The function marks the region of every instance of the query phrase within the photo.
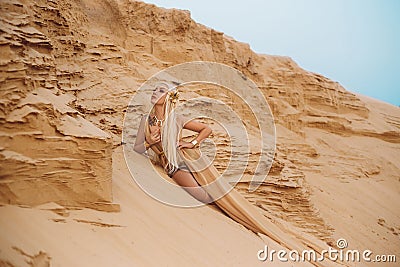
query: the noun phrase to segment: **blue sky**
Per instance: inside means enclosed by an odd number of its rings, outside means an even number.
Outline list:
[[[248,43],[255,52],[274,55],[283,55],[291,57],[304,69],[321,74],[341,84],[349,91],[356,92],[400,106],[400,1],[394,0],[294,0],[248,0],[244,1],[210,0],[193,1],[183,0],[144,0],[146,2],[169,8],[176,8],[190,10],[192,18],[197,22],[223,32],[239,41]]]

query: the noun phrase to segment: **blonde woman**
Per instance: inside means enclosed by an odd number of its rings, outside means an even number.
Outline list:
[[[135,152],[142,153],[148,151],[155,163],[161,165],[169,176],[179,185],[185,188],[185,190],[198,200],[205,203],[209,203],[213,200],[208,193],[199,185],[187,166],[180,157],[177,149],[188,148],[193,148],[199,144],[210,135],[212,131],[210,127],[204,124],[194,120],[186,122],[184,117],[176,114],[172,112],[178,101],[178,93],[175,87],[168,83],[160,83],[155,86],[151,99],[153,106],[149,116],[145,115],[142,117],[138,131],[134,148]],[[179,130],[183,128],[198,132],[198,136],[190,142],[178,141]]]
[[[190,172],[189,168],[196,169],[189,161],[183,161],[181,154],[192,159],[198,158],[200,152],[193,148],[211,134],[210,127],[194,120],[186,122],[185,118],[172,112],[178,101],[178,91],[168,83],[160,83],[155,87],[151,100],[153,108],[149,116],[142,116],[134,148],[135,152],[142,153],[147,151],[153,161],[163,166],[168,175],[199,201],[217,206],[223,210],[226,214],[252,231],[265,234],[289,250],[295,249],[299,251],[312,248],[319,254],[324,250],[324,244],[314,242],[313,239],[307,238],[305,233],[299,234],[285,227],[276,225],[263,215],[260,211],[238,192],[233,189],[221,197],[213,199],[210,195],[214,196],[215,191],[206,192],[200,185],[207,185],[214,182],[217,189],[222,192],[229,187],[226,181],[218,179],[219,173],[213,165],[195,172]],[[198,132],[198,136],[190,142],[178,141],[179,130],[183,128]],[[327,263],[328,267],[332,265]]]

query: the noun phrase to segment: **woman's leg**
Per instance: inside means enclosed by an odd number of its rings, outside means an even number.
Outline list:
[[[181,186],[185,187],[184,189],[194,197],[198,200],[204,203],[208,203],[212,202],[212,199],[206,191],[202,188],[200,186],[190,172],[181,170],[179,170],[175,172],[175,174],[171,178]]]

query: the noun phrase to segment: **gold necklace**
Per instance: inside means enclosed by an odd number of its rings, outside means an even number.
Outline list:
[[[159,126],[161,127],[163,123],[164,120],[162,120],[158,119],[156,115],[153,115],[155,116],[151,119],[150,124],[150,125],[155,126]]]
[[[159,125],[161,127],[163,123],[164,120],[162,120],[158,119],[156,115],[155,114],[156,124]]]

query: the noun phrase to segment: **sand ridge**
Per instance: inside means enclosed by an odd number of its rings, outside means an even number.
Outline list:
[[[2,262],[18,266],[45,266],[49,263],[59,266],[122,265],[185,265],[189,262],[199,265],[236,266],[263,264],[257,261],[256,252],[263,247],[262,239],[212,208],[206,207],[190,210],[165,206],[146,195],[134,183],[123,160],[121,141],[124,113],[133,107],[128,106],[129,100],[142,83],[156,72],[179,63],[200,60],[220,62],[236,68],[256,82],[270,104],[277,128],[277,150],[268,179],[256,193],[248,193],[245,178],[236,188],[268,217],[286,224],[294,231],[308,233],[332,246],[338,238],[346,238],[350,248],[369,249],[377,253],[399,255],[400,212],[397,205],[400,193],[400,163],[398,159],[400,136],[400,108],[348,91],[337,82],[303,69],[288,57],[256,54],[245,44],[193,21],[188,11],[161,8],[139,1],[118,0],[50,1],[6,0],[1,5],[1,50],[0,155],[1,159],[0,200],[1,227],[0,258]],[[223,170],[228,155],[225,136],[217,130],[212,138],[220,147],[222,152],[214,164]],[[215,92],[206,90],[196,93],[211,97]],[[236,102],[233,97],[227,95],[227,101]],[[272,248],[280,248],[270,240]],[[152,256],[156,249],[159,257]],[[136,129],[134,121],[129,127]],[[246,174],[251,175],[251,166]]]

